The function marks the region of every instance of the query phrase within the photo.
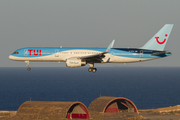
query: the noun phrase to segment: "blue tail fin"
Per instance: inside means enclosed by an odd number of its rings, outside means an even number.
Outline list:
[[[140,48],[143,49],[158,50],[163,51],[166,44],[170,35],[171,31],[173,27],[173,24],[165,24],[151,39],[142,47]]]

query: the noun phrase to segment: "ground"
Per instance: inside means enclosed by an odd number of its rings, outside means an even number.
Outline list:
[[[114,113],[105,113],[90,112],[90,116],[92,120],[180,120],[180,105],[177,105],[177,106],[162,108],[155,109],[143,110],[139,110],[139,113],[128,113],[124,112]],[[0,120],[20,120],[20,118],[16,118],[16,111],[0,111]],[[65,118],[61,120],[67,120]],[[48,117],[47,120],[49,120]]]

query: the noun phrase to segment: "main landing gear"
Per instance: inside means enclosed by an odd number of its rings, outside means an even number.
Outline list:
[[[95,73],[97,70],[96,68],[89,68],[88,71],[91,72]]]
[[[26,61],[24,62],[28,64],[25,66],[28,66],[27,70],[30,71],[31,70],[29,61]]]
[[[91,72],[95,73],[97,70],[98,69],[94,68],[94,63],[89,63],[90,69],[89,67],[88,71]]]

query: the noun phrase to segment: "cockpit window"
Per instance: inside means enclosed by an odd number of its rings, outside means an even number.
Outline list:
[[[19,52],[15,52],[12,54],[19,54]]]

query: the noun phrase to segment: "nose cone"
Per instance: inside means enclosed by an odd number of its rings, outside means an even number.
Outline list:
[[[13,60],[13,56],[11,54],[9,57],[10,60]]]

